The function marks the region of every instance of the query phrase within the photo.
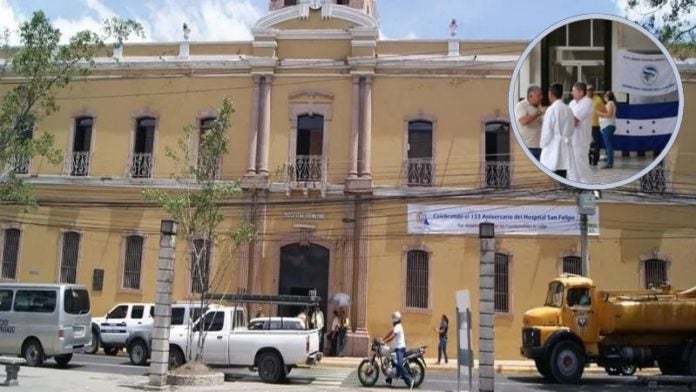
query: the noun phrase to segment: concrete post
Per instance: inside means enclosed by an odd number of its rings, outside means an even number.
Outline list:
[[[175,250],[176,244],[177,222],[164,219],[161,223],[161,235],[157,274],[156,299],[150,367],[149,386],[153,388],[164,388],[167,384],[167,377],[169,361],[169,340],[171,316],[172,289],[174,278]]]
[[[480,285],[479,296],[479,391],[484,392],[494,392],[494,313],[495,251],[494,224],[490,223],[481,223],[479,230],[480,246],[479,281]]]

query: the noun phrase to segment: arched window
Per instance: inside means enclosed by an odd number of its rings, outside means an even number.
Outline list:
[[[667,265],[666,261],[658,259],[649,259],[644,262],[645,284],[645,288],[660,288],[662,284],[668,281],[667,272]]]
[[[509,188],[511,184],[510,161],[510,137],[509,126],[508,122],[494,121],[485,124],[485,178],[487,187],[496,188]]]
[[[156,119],[152,117],[141,117],[136,120],[136,124],[131,167],[131,174],[133,178],[151,178],[152,172],[154,142],[156,123]]]
[[[90,155],[93,126],[93,117],[79,117],[75,119],[72,149],[72,158],[70,162],[70,176],[87,176],[89,172],[90,160]]]
[[[417,120],[408,122],[407,151],[406,176],[408,186],[430,186],[433,182],[433,125],[431,121]]]
[[[141,280],[142,262],[144,238],[139,235],[131,235],[126,238],[125,256],[123,266],[123,288],[138,290],[141,288]]]
[[[63,233],[61,259],[60,282],[63,283],[76,283],[79,252],[80,234],[73,231]]]
[[[429,309],[429,255],[426,251],[418,250],[412,250],[407,252],[406,281],[406,308]]]
[[[562,273],[574,274],[577,275],[582,275],[582,259],[577,256],[567,256],[563,257],[562,264]]]
[[[509,313],[510,311],[509,267],[509,258],[507,254],[496,253],[494,261],[494,311],[497,313]]]

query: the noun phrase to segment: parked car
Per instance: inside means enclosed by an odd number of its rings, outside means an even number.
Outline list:
[[[260,318],[255,318],[250,321],[248,327],[249,330],[306,330],[304,322],[302,319],[295,317],[258,317]]]
[[[89,293],[84,286],[69,284],[34,284],[0,283],[0,346],[0,353],[4,354],[21,355],[29,366],[41,366],[45,359],[52,357],[59,366],[67,366],[75,352],[81,352],[90,346],[92,339],[90,325],[91,314]]]
[[[92,331],[96,336],[92,341],[92,348],[90,352],[95,353],[100,346],[106,355],[117,355],[119,351],[127,346],[129,336],[134,335],[143,330],[152,328],[154,317],[154,303],[123,303],[115,306],[103,317],[92,318]]]
[[[200,333],[204,333],[204,341],[203,362],[209,365],[231,367],[247,367],[258,370],[262,381],[275,383],[283,379],[295,366],[315,363],[321,359],[319,348],[319,333],[318,329],[308,330],[251,330],[247,327],[248,323],[245,309],[240,307],[222,307],[215,309],[210,309],[193,326],[193,341],[197,341]],[[184,328],[170,333],[170,366],[175,367],[185,364],[189,341],[188,329]],[[197,349],[192,346],[192,352]]]

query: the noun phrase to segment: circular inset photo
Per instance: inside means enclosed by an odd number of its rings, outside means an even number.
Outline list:
[[[510,88],[510,114],[515,135],[524,152],[536,166],[556,180],[573,187],[594,190],[615,188],[637,180],[661,163],[676,139],[683,114],[683,92],[681,80],[675,62],[665,47],[641,26],[621,18],[607,15],[584,15],[564,20],[549,28],[534,40],[523,53],[514,71]]]

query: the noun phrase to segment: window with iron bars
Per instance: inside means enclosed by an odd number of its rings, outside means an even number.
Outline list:
[[[191,292],[195,294],[199,294],[204,292],[204,289],[208,289],[209,283],[210,253],[211,249],[210,242],[202,239],[199,239],[194,241],[195,250],[191,250]],[[196,253],[200,254],[200,259],[196,258]]]
[[[123,288],[139,290],[140,288],[142,264],[142,257],[144,240],[142,236],[136,235],[131,235],[126,238],[126,245],[123,276]]]
[[[413,250],[407,252],[406,297],[406,307],[411,308],[424,309],[428,309],[429,305],[429,256],[427,252],[420,250]]]
[[[654,288],[660,288],[663,283],[667,282],[667,264],[665,261],[657,259],[650,259],[645,261],[644,265],[645,275],[645,286],[647,289]]]
[[[510,309],[509,305],[510,301],[509,280],[509,258],[506,254],[495,253],[494,270],[494,311],[497,313],[509,313]]]
[[[76,283],[78,261],[80,237],[79,233],[70,231],[63,234],[63,238],[61,260],[61,264],[60,283]]]
[[[582,259],[577,256],[565,256],[562,261],[562,273],[572,274],[577,275],[582,275]]]
[[[2,258],[2,265],[0,278],[13,280],[16,279],[16,275],[18,259],[20,232],[18,229],[11,228],[4,230],[4,242]]]

